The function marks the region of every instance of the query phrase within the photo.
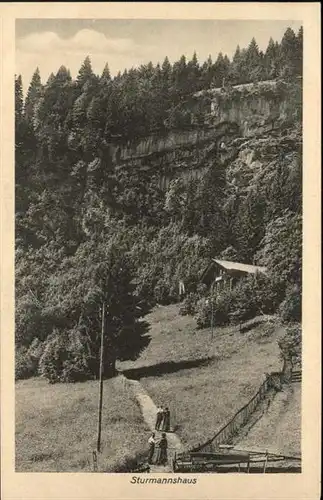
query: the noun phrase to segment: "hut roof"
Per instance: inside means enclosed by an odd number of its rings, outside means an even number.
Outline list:
[[[236,262],[228,261],[224,260],[212,259],[212,261],[224,268],[228,270],[236,270],[244,272],[249,273],[255,274],[257,272],[266,273],[267,269],[266,267]]]
[[[266,274],[267,270],[266,267],[248,264],[242,263],[223,260],[213,258],[210,263],[204,271],[201,276],[201,281],[203,281],[209,274],[215,265],[219,266],[225,270],[230,271],[230,270],[244,272],[244,273],[255,274],[258,272]]]

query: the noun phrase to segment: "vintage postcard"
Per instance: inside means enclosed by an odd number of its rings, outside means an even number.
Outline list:
[[[130,499],[134,498],[223,499],[319,498],[320,432],[320,117],[319,3],[282,3],[64,3],[5,3],[0,7],[1,33],[1,452],[3,499]]]

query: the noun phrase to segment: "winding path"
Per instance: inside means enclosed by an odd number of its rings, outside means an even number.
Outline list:
[[[143,387],[140,382],[136,380],[126,379],[126,383],[132,390],[140,406],[144,420],[151,431],[158,433],[155,429],[155,425],[157,409],[155,404],[147,392]],[[172,432],[167,432],[168,450],[168,464],[165,466],[150,465],[151,472],[173,472],[172,467],[172,462],[175,452],[184,451],[184,447],[178,435]]]

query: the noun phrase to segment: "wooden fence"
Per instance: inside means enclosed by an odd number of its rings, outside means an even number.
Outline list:
[[[273,372],[275,373],[268,374],[255,395],[251,398],[249,402],[238,411],[236,413],[227,424],[223,427],[210,439],[203,444],[200,444],[189,451],[191,452],[202,451],[209,451],[211,452],[215,450],[222,444],[228,443],[233,436],[237,433],[242,426],[246,424],[249,419],[251,414],[255,411],[258,405],[265,397],[270,388],[276,387],[281,384],[281,372]]]
[[[285,471],[294,472],[301,472],[301,458],[281,455],[261,451],[247,450],[239,450],[231,446],[224,446],[225,451],[220,450],[215,453],[207,452],[191,452],[186,455],[175,455],[173,462],[173,472],[248,472],[267,472],[268,465],[271,472],[281,472]]]
[[[291,382],[301,382],[302,380],[302,371],[300,370],[293,370],[292,373],[291,378]]]

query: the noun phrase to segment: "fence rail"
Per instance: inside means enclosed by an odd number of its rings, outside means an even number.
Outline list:
[[[301,382],[302,380],[302,374],[301,370],[293,370],[291,376],[291,382]]]
[[[217,448],[222,444],[227,443],[239,430],[242,426],[246,424],[250,416],[256,409],[258,405],[265,397],[270,388],[274,387],[281,383],[281,372],[274,372],[270,374],[266,374],[266,377],[255,395],[250,399],[248,403],[235,413],[228,423],[221,428],[214,436],[203,444],[200,444],[196,447],[190,450],[190,452],[194,452],[203,450],[206,451],[212,451]]]
[[[272,472],[278,472],[286,469],[295,472],[300,472],[301,464],[301,457],[291,457],[269,453],[267,449],[265,452],[256,452],[248,450],[238,450],[234,449],[226,452],[208,453],[210,452],[192,452],[187,456],[178,457],[175,455],[173,463],[173,472],[223,472],[231,470],[231,472],[267,472],[268,465]]]

